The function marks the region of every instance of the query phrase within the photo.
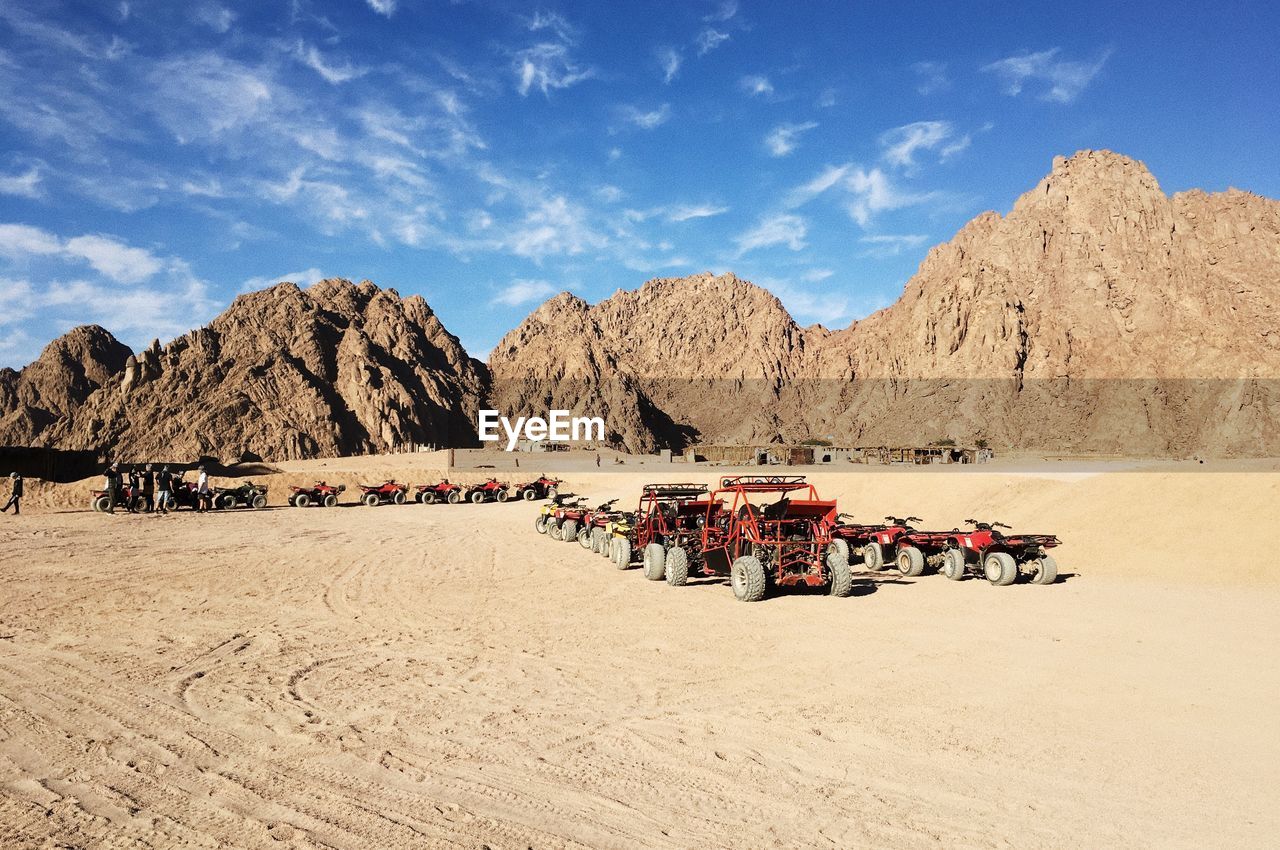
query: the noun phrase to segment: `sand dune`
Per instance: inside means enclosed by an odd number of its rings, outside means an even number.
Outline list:
[[[819,485],[857,515],[910,511],[947,527],[974,513],[1061,534],[1064,580],[1051,588],[860,575],[852,599],[791,595],[743,606],[717,581],[673,589],[532,532],[531,504],[285,510],[158,518],[36,511],[0,524],[0,846],[578,847],[1265,847],[1280,829],[1271,792],[1280,782],[1280,736],[1274,725],[1280,674],[1270,637],[1280,625],[1276,572],[1257,540],[1280,506],[1280,474],[1259,472],[1018,475],[932,470],[818,474]],[[569,487],[596,497],[628,496],[647,478],[711,480],[710,470],[572,474]],[[335,478],[383,475],[396,459],[368,459],[327,467]],[[271,480],[308,479],[315,471],[306,465]]]

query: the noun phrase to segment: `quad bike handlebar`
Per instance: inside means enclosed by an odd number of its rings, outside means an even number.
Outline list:
[[[900,517],[890,516],[886,516],[885,520],[895,525],[902,526],[906,526],[913,522],[919,522],[923,521],[922,518],[914,516]]]
[[[1009,525],[999,522],[981,522],[971,518],[964,520],[965,523],[976,527],[980,529],[990,529],[1003,528],[1008,530],[1012,530]]]

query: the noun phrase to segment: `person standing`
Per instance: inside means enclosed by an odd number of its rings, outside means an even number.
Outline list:
[[[144,505],[144,509],[146,513],[152,513],[155,509],[155,474],[152,464],[148,463],[145,467],[141,476],[141,494]]]
[[[208,475],[203,465],[198,467],[197,490],[197,509],[199,513],[211,509],[211,493]]]
[[[22,477],[16,472],[11,472],[9,477],[11,482],[11,494],[9,499],[0,512],[7,512],[12,505],[16,516],[20,514],[20,502],[24,492],[24,482]]]
[[[167,514],[167,507],[172,498],[172,478],[166,465],[156,474],[155,479],[157,491],[157,511],[161,514]]]
[[[118,464],[112,463],[106,471],[104,484],[107,494],[108,502],[107,513],[114,514],[114,511],[121,481]]]

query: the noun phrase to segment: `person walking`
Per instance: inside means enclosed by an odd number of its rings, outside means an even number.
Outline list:
[[[20,514],[20,502],[24,492],[24,482],[22,477],[16,472],[11,472],[9,477],[11,482],[11,494],[9,499],[0,512],[7,512],[12,505],[16,516]]]
[[[144,505],[144,509],[146,513],[152,513],[155,509],[155,474],[152,464],[148,463],[145,466],[140,478],[141,480],[141,494]]]
[[[197,512],[204,512],[212,508],[210,487],[209,480],[205,467],[202,465],[198,467],[197,490]]]
[[[595,464],[598,469],[601,465],[601,455],[597,452],[595,456]]]

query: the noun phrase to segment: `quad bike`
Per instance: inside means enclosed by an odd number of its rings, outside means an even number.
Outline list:
[[[547,533],[552,539],[570,542],[577,540],[578,531],[582,526],[589,509],[580,497],[571,502],[567,501],[557,504],[553,501],[548,519]]]
[[[142,494],[135,494],[129,484],[123,484],[116,488],[115,505],[129,511],[135,511],[142,503]],[[110,506],[108,489],[92,490],[91,497],[91,508],[97,512],[107,512]]]
[[[199,505],[198,483],[186,481],[175,477],[173,483],[174,509],[185,507],[195,510]]]
[[[1061,544],[1056,535],[1038,534],[1006,534],[997,529],[1010,530],[1008,525],[997,522],[981,522],[967,518],[966,523],[974,527],[972,531],[955,531],[948,540],[950,547],[943,554],[942,572],[947,578],[959,581],[967,575],[981,575],[995,586],[1006,586],[1015,582],[1021,572],[1027,574],[1033,584],[1053,584],[1058,576],[1056,560],[1045,551]]]
[[[465,491],[464,498],[474,504],[480,504],[487,501],[506,502],[510,496],[507,485],[492,478],[483,483],[468,486]]]
[[[545,476],[541,476],[536,480],[516,485],[514,489],[517,494],[526,501],[532,501],[542,499],[554,499],[558,493],[559,486],[563,482],[559,479],[549,478]]]
[[[840,520],[852,520],[852,515],[841,513],[836,516],[838,524],[832,528],[832,540],[828,548],[828,558],[832,557],[841,558],[852,565],[854,557],[863,558],[864,549],[871,541],[874,533],[886,530],[887,526],[882,523],[876,524],[866,524],[849,522]]]
[[[885,518],[886,526],[881,530],[872,532],[863,549],[864,564],[869,571],[878,572],[892,563],[904,577],[917,577],[923,574],[926,568],[939,569],[943,566],[944,554],[951,545],[950,540],[956,531],[920,531],[910,524],[922,520],[914,516],[902,518],[889,516]]]
[[[571,493],[561,493],[553,497],[549,503],[541,506],[534,523],[535,531],[540,534],[546,534],[554,539],[560,539],[558,528],[560,521],[557,517],[558,512],[566,508],[575,508],[581,504],[581,498]],[[551,532],[555,529],[554,536]]]
[[[229,509],[239,506],[251,507],[255,509],[260,509],[266,506],[268,488],[264,485],[255,485],[250,481],[236,487],[230,488],[214,488],[213,505],[218,508]]]
[[[358,485],[362,491],[361,502],[367,506],[376,506],[384,504],[404,505],[409,485],[398,483],[392,479],[377,485]]]
[[[696,548],[690,551],[674,546],[667,559],[681,552],[690,570],[706,575],[728,575],[736,599],[746,602],[760,601],[772,587],[795,586],[826,587],[830,596],[844,597],[852,593],[852,572],[847,561],[823,557],[832,541],[832,528],[836,525],[837,508],[835,500],[821,500],[814,487],[802,476],[740,476],[723,478],[708,500]],[[767,495],[778,495],[777,500],[761,506],[750,500]]]
[[[323,481],[317,483],[311,487],[304,487],[290,486],[293,493],[289,500],[289,505],[297,507],[307,507],[311,505],[327,507],[337,506],[339,494],[345,491],[345,485],[329,485]]]
[[[702,527],[713,504],[707,499],[708,487],[697,483],[646,484],[642,489],[637,509],[631,513],[627,525],[614,527],[610,543],[612,560],[619,569],[627,569],[637,556],[640,560],[644,575],[648,580],[659,581],[666,577],[673,587],[687,582],[688,551],[692,542],[700,538]],[[718,512],[723,508],[723,503],[714,506]],[[668,560],[672,571],[668,576]]]
[[[915,530],[910,523],[922,521],[920,517],[910,516],[904,518],[900,517],[887,516],[884,523],[878,528],[870,530],[861,551],[865,568],[872,572],[878,572],[884,569],[887,565],[896,563],[898,540],[905,534]]]
[[[430,504],[440,503],[459,504],[463,498],[463,489],[461,485],[450,482],[446,479],[436,484],[428,485],[420,485],[416,488],[415,501],[422,504]]]
[[[620,513],[613,508],[619,499],[615,498],[599,505],[584,514],[575,538],[583,548],[595,552],[599,552],[600,537],[603,532],[604,527]]]

